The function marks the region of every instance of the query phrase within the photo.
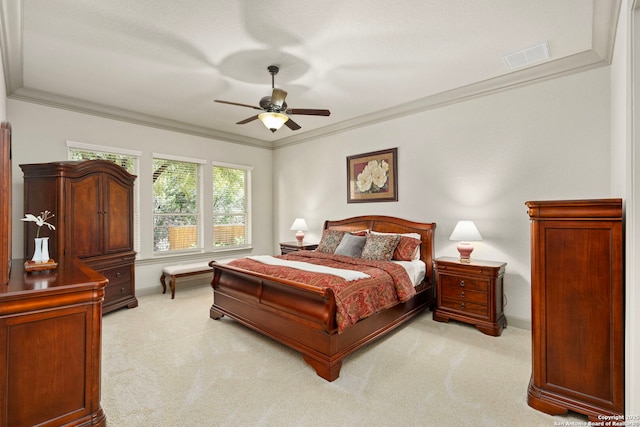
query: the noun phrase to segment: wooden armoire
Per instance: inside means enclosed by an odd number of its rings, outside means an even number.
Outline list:
[[[41,237],[49,237],[49,256],[57,262],[63,262],[68,257],[77,257],[109,279],[105,292],[103,314],[122,307],[136,308],[138,302],[135,296],[135,252],[133,246],[133,186],[136,176],[130,174],[123,168],[110,161],[100,160],[91,160],[82,162],[68,161],[20,165],[24,174],[24,212],[36,215],[45,210],[52,211],[55,216],[49,221],[57,228],[54,232],[45,227],[41,227]],[[33,223],[25,223],[25,258],[29,259],[33,253],[36,228]]]
[[[622,199],[599,199],[593,200],[537,201],[526,202],[531,223],[532,345],[532,375],[528,390],[528,405],[551,415],[562,414],[571,410],[588,416],[592,422],[603,422],[601,416],[620,416],[624,414],[624,306],[623,214]]]

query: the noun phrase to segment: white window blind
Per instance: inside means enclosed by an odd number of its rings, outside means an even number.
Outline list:
[[[247,246],[251,244],[249,203],[250,175],[250,168],[214,165],[213,170],[213,245],[215,249],[229,248]]]
[[[154,253],[198,249],[202,247],[199,236],[200,218],[200,209],[199,205],[200,195],[200,184],[199,163],[195,162],[161,158],[153,158],[153,206],[154,238]]]

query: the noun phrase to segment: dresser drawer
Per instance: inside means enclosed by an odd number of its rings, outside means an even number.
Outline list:
[[[109,281],[109,282],[105,290],[105,300],[110,301],[116,299],[127,297],[132,295],[132,285],[131,266],[129,265],[113,268],[100,271],[100,273],[106,277]]]
[[[465,288],[455,287],[444,287],[441,289],[442,299],[455,300],[462,302],[469,302],[486,305],[488,302],[488,296],[486,292],[481,292],[469,290]]]
[[[463,277],[440,274],[438,278],[441,287],[450,287],[475,291],[483,292],[487,292],[488,288],[488,281],[468,278]]]
[[[444,308],[458,311],[484,317],[488,317],[488,306],[480,304],[470,302],[466,301],[461,301],[457,299],[449,299],[443,297],[441,300],[441,306]]]

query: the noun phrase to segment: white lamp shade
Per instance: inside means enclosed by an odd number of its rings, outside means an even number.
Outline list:
[[[306,221],[302,218],[296,218],[290,229],[290,230],[299,231],[307,231],[308,227]]]
[[[280,113],[270,112],[265,112],[258,115],[258,117],[262,122],[266,128],[274,132],[281,128],[283,124],[289,120],[288,116]]]
[[[473,221],[467,220],[460,220],[456,225],[452,233],[449,238],[449,240],[470,242],[471,241],[481,241],[482,237],[478,230]]]

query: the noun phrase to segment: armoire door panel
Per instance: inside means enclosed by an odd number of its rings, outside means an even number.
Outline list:
[[[112,177],[107,175],[105,178],[105,205],[104,223],[105,231],[104,252],[109,253],[133,250],[133,244],[132,240],[133,232],[132,228],[133,224],[132,217],[133,208],[132,193],[130,186],[126,186]]]
[[[599,229],[597,223],[586,229],[583,223],[580,228],[571,228],[559,223],[557,229],[552,223],[545,226],[547,247],[554,249],[546,252],[545,289],[545,304],[547,315],[555,320],[546,324],[547,354],[546,383],[598,398],[611,401],[611,381],[602,381],[602,378],[611,378],[612,370],[610,331],[611,309],[611,295],[609,283],[602,283],[601,277],[610,270],[611,248],[611,229]],[[589,322],[590,318],[600,319],[600,322]],[[571,348],[584,351],[566,351]]]
[[[67,254],[82,257],[94,256],[102,253],[102,227],[103,209],[101,201],[101,174],[93,174],[68,181],[67,220],[74,225],[68,228],[69,237],[66,248]]]

